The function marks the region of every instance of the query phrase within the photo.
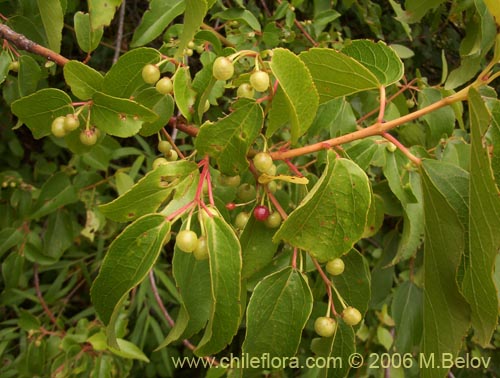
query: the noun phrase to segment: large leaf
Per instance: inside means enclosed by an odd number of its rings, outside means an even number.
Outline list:
[[[120,57],[119,59],[106,74],[102,86],[104,92],[109,95],[118,97],[127,98],[133,95],[138,88],[145,85],[142,76],[142,70],[146,64],[155,64],[161,59],[158,51],[151,48],[139,48],[130,51]]]
[[[154,135],[167,125],[170,118],[173,114],[174,108],[174,101],[171,95],[164,95],[160,93],[153,87],[141,91],[135,99],[139,103],[147,107],[156,113],[158,117],[154,122],[145,122],[140,129],[140,134],[143,136],[147,136]]]
[[[466,260],[463,290],[465,296],[472,308],[472,323],[474,330],[474,339],[483,346],[487,346],[497,325],[498,315],[498,303],[497,290],[493,278],[495,259],[500,248],[500,195],[491,167],[488,149],[484,149],[484,136],[490,123],[490,117],[481,97],[475,89],[470,89],[469,94],[469,104],[471,116],[471,172],[470,177],[469,220],[470,224],[469,235],[469,254]]]
[[[51,134],[51,124],[54,119],[59,116],[64,116],[73,112],[72,102],[70,97],[64,92],[60,90],[52,88],[43,89],[13,102],[11,107],[12,111],[31,131],[34,137],[38,139]]]
[[[65,81],[70,87],[73,94],[81,100],[87,100],[91,98],[93,94],[101,90],[103,81],[103,76],[97,71],[81,62],[72,60],[65,64],[63,69]]]
[[[352,246],[361,238],[364,231],[371,198],[371,191],[367,175],[356,164],[349,160],[337,157],[333,151],[328,151],[328,164],[320,179],[298,207],[288,217],[274,237],[274,241],[282,239],[296,247],[306,250],[313,256],[322,261],[331,260],[344,254],[351,250]]]
[[[154,112],[147,108],[132,100],[115,97],[110,96],[100,92],[96,92],[92,97],[91,120],[92,124],[101,130],[111,135],[121,137],[129,137],[135,134],[140,130],[143,123],[147,121],[150,122],[156,120],[157,116]]]
[[[423,370],[422,377],[443,377],[448,369],[442,363],[441,358],[446,353],[450,353],[456,356],[461,348],[463,339],[470,325],[470,307],[461,293],[457,280],[457,272],[462,257],[466,250],[466,228],[461,219],[460,214],[467,211],[468,181],[468,174],[460,168],[447,163],[428,160],[423,160],[422,181],[424,203],[425,225],[424,282],[423,333],[422,346],[425,356],[433,355],[437,356],[436,365]]]
[[[313,48],[306,52],[301,53],[299,57],[303,60],[312,76],[315,85],[320,98],[320,103],[339,97],[345,96],[362,91],[379,88],[380,84],[375,75],[358,61],[346,55],[331,49]]]
[[[245,100],[245,103],[227,116],[214,123],[206,123],[201,127],[195,142],[195,146],[201,156],[207,154],[216,159],[220,170],[224,174],[232,176],[240,173],[247,169],[248,165],[246,155],[255,139],[258,135],[262,126],[263,120],[263,112],[261,107],[257,102]]]
[[[64,172],[58,172],[48,179],[42,187],[37,199],[33,206],[32,212],[30,216],[31,219],[36,219],[44,216],[54,211],[58,208],[78,201],[78,196],[75,188],[71,183],[69,178]]]
[[[181,0],[152,0],[149,5],[149,9],[144,14],[139,26],[135,29],[131,44],[132,47],[142,46],[150,42],[160,35],[174,19],[184,11],[185,7],[185,2]]]
[[[129,292],[143,280],[155,262],[162,248],[170,229],[170,225],[163,216],[156,214],[150,214],[138,219],[127,227],[123,231],[111,244],[102,264],[100,271],[91,288],[92,301],[100,318],[107,327],[108,343],[113,347],[118,348],[116,341],[114,325],[121,305]]]
[[[314,84],[311,75],[303,62],[294,54],[288,50],[280,48],[273,50],[273,54],[270,66],[273,73],[277,79],[282,90],[288,106],[289,117],[291,121],[292,144],[298,141],[296,140],[308,130],[314,120],[319,103],[319,97]]]
[[[242,347],[245,358],[259,357],[267,354],[271,357],[290,357],[295,356],[301,339],[301,335],[312,310],[312,296],[309,286],[300,272],[290,267],[287,267],[277,272],[268,276],[258,283],[250,299],[246,313],[247,324],[245,340]]]
[[[188,44],[192,40],[196,33],[199,29],[207,12],[208,8],[207,0],[185,0],[185,9],[184,16],[182,33],[179,40],[178,49],[175,55],[177,57],[183,56],[185,47],[186,49]]]
[[[182,160],[157,167],[156,169],[151,171],[134,185],[131,189],[113,201],[99,207],[100,211],[107,217],[118,222],[125,222],[130,221],[149,213],[155,212],[161,204],[176,187],[178,183],[188,175],[197,170],[197,164]]]
[[[97,48],[101,39],[103,35],[103,27],[95,29],[92,28],[90,21],[90,15],[79,11],[75,13],[74,18],[74,25],[77,42],[79,47],[85,52],[89,53]]]
[[[384,42],[380,41],[376,43],[370,40],[356,40],[345,47],[341,52],[349,56],[350,56],[360,62],[374,74],[382,85],[388,86],[399,81],[402,77],[404,73],[404,67],[401,60],[393,49],[387,46]]]
[[[49,48],[56,53],[60,52],[62,36],[62,31],[64,24],[64,18],[63,11],[60,0],[37,0],[38,7],[47,38]]]
[[[242,265],[240,244],[232,228],[220,216],[208,217],[204,219],[209,256],[211,284],[211,297],[212,301],[209,320],[203,336],[195,350],[195,355],[202,356],[217,353],[226,347],[231,341],[238,330],[242,311],[242,305],[240,300],[241,290],[241,273]]]
[[[93,30],[99,29],[104,26],[108,26],[111,22],[114,17],[117,7],[121,5],[122,0],[108,0],[104,1],[100,0],[89,0],[88,3],[91,25]]]

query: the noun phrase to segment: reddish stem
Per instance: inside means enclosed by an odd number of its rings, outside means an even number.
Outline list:
[[[284,159],[284,161],[288,166],[292,172],[293,172],[299,177],[304,177],[303,175],[293,163],[288,159]]]
[[[179,209],[175,211],[166,217],[167,222],[168,221],[171,221],[177,217],[178,215],[182,214],[195,204],[195,200],[191,201],[190,202]]]
[[[52,323],[57,327],[60,328],[54,315],[46,303],[41,292],[40,287],[38,268],[38,264],[36,262],[33,267],[34,282],[35,290],[37,296],[44,311],[49,318]]]
[[[292,267],[294,270],[297,269],[297,262],[298,252],[298,248],[296,247],[295,246],[293,250],[292,263]]]
[[[381,134],[385,139],[392,143],[406,156],[414,163],[417,165],[421,165],[421,159],[412,154],[406,146],[405,146],[393,136],[387,132],[385,132]]]
[[[316,268],[324,282],[326,286],[330,304],[331,302],[331,306],[333,314],[337,316],[338,314],[335,309],[335,307],[333,301],[331,286],[332,284],[329,278],[325,274],[317,260],[311,256],[311,258]]]

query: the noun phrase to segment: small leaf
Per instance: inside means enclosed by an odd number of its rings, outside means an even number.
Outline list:
[[[0,257],[11,248],[21,243],[23,239],[23,234],[17,229],[11,227],[7,227],[0,231]]]
[[[95,50],[98,46],[102,38],[103,34],[103,27],[94,29],[92,29],[90,22],[90,15],[79,11],[74,14],[74,27],[78,45],[84,52],[89,53]]]
[[[64,116],[69,113],[73,113],[73,108],[71,105],[71,98],[64,92],[60,90],[52,88],[43,89],[13,102],[11,106],[13,112],[31,131],[34,137],[38,139],[51,134],[51,124],[54,119],[59,116]]]
[[[349,160],[341,158],[337,159],[333,151],[328,151],[328,163],[323,175],[297,208],[290,215],[273,238],[274,242],[281,239],[296,247],[306,250],[321,261],[331,260],[344,254],[351,250],[352,246],[361,238],[364,231],[371,198],[371,190],[367,176],[356,164]]]
[[[260,23],[256,17],[249,11],[245,9],[233,8],[229,8],[212,16],[212,18],[219,18],[225,20],[235,20],[248,25],[254,30],[259,32],[261,31],[261,27]]]
[[[47,38],[48,42],[48,47],[53,51],[57,53],[60,52],[62,36],[62,31],[64,24],[64,16],[60,0],[37,0],[38,7]]]
[[[64,69],[63,67],[65,81],[70,87],[74,95],[81,100],[88,100],[97,92],[101,90],[103,81],[103,76],[97,71],[81,62],[72,60],[65,64]]]
[[[301,339],[302,332],[311,313],[313,300],[311,290],[301,273],[289,266],[268,276],[258,283],[250,299],[247,310],[247,325],[245,339],[242,352],[250,358],[266,355],[272,357],[290,357],[295,356]]]
[[[270,66],[273,73],[283,91],[290,114],[292,139],[292,143],[297,142],[298,138],[308,130],[314,119],[319,103],[319,97],[313,82],[311,75],[305,65],[296,55],[285,49],[274,49],[272,59]]]
[[[240,301],[241,289],[241,273],[242,265],[240,244],[232,228],[219,216],[205,218],[204,222],[209,253],[209,258],[211,282],[211,296],[212,302],[209,321],[203,336],[194,352],[198,356],[204,356],[219,352],[229,344],[238,331],[242,310],[242,305]]]
[[[393,338],[390,332],[385,328],[381,326],[380,326],[378,327],[377,328],[377,339],[380,344],[388,351],[389,351],[393,343]]]
[[[190,120],[192,116],[192,107],[194,103],[195,92],[191,89],[191,78],[190,73],[188,67],[182,67],[180,65],[173,77],[173,82],[175,97],[175,101],[177,106],[182,114],[186,119]]]
[[[73,245],[74,235],[72,216],[66,211],[60,210],[51,214],[48,218],[46,229],[43,240],[44,241],[43,254],[53,259],[55,262],[59,260],[65,251]]]
[[[34,203],[32,212],[30,218],[33,219],[37,219],[46,215],[52,212],[58,208],[78,201],[79,198],[75,188],[71,183],[67,175],[62,172],[58,172],[45,182],[41,189],[40,193],[36,202]]]
[[[153,135],[160,131],[168,122],[173,114],[174,108],[174,101],[171,95],[165,95],[161,94],[154,88],[148,88],[139,93],[135,100],[142,105],[146,106],[159,116],[154,122],[144,122],[140,130],[140,135],[145,136]]]
[[[130,98],[138,88],[145,85],[142,76],[142,70],[146,64],[154,64],[160,61],[160,56],[157,50],[150,48],[137,48],[122,55],[106,74],[102,85],[102,89],[106,94],[117,97],[126,98]]]
[[[0,84],[2,84],[5,80],[9,72],[9,68],[10,64],[12,61],[11,57],[7,50],[3,50],[0,54]]]
[[[426,138],[427,146],[432,147],[436,146],[442,138],[450,137],[452,135],[455,125],[455,113],[451,107],[443,107],[423,116],[424,119],[428,126],[426,134]],[[419,107],[423,108],[441,100],[445,96],[438,89],[432,88],[425,88],[419,92]]]
[[[102,264],[100,271],[91,288],[91,297],[97,313],[107,328],[108,341],[109,345],[117,348],[114,326],[119,309],[130,290],[139,284],[145,277],[155,262],[159,254],[170,229],[170,225],[163,216],[156,214],[149,214],[137,220],[125,228],[122,232],[111,244]]]
[[[227,116],[214,123],[206,123],[201,127],[198,135],[195,141],[195,145],[200,155],[208,155],[216,159],[220,170],[224,174],[232,176],[243,172],[248,166],[246,155],[255,139],[258,135],[262,126],[263,120],[263,112],[261,106],[257,103],[253,101],[241,101],[242,105]]]
[[[108,348],[112,353],[120,357],[128,359],[134,359],[149,363],[150,361],[144,353],[134,344],[126,340],[118,338],[117,341],[119,348],[114,348],[110,346]]]
[[[184,0],[185,8],[182,33],[180,35],[178,47],[175,57],[183,56],[185,47],[187,48],[188,43],[193,40],[194,36],[199,29],[207,12],[208,8],[207,1],[205,0]]]
[[[145,12],[139,25],[134,32],[131,43],[131,47],[143,46],[152,41],[160,35],[175,18],[184,12],[185,8],[185,2],[180,0],[152,0],[149,5],[149,9]]]
[[[382,85],[388,86],[397,82],[401,79],[404,73],[404,66],[394,50],[389,47],[382,41],[376,43],[370,40],[356,40],[347,45],[341,52],[355,59],[371,71]]]
[[[147,121],[156,121],[157,115],[149,109],[134,101],[110,96],[100,92],[95,92],[92,98],[93,102],[91,110],[91,123],[101,130],[111,135],[125,138],[134,135],[140,130],[143,123]]]
[[[156,211],[161,204],[176,187],[178,183],[192,172],[197,171],[197,167],[195,163],[182,160],[182,161],[171,162],[165,165],[161,165],[156,169],[149,172],[128,191],[113,201],[100,206],[99,210],[108,218],[118,222],[126,222]]]
[[[345,96],[362,91],[379,88],[380,84],[375,75],[360,63],[354,59],[346,55],[331,49],[313,48],[306,52],[301,53],[299,57],[303,60],[312,76],[315,85],[320,98],[320,103],[339,97]]]
[[[19,57],[18,87],[19,89],[19,95],[22,97],[29,95],[36,91],[37,87],[42,75],[41,70],[38,63],[31,57],[27,55],[23,55]]]
[[[114,17],[117,7],[121,4],[122,0],[89,0],[88,3],[91,25],[93,30],[97,30],[104,26],[109,26],[111,22]]]
[[[441,4],[445,0],[405,0],[405,11],[404,15],[400,20],[409,24],[418,22],[424,17],[427,12]]]

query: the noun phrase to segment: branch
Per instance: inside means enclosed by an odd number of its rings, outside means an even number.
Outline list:
[[[124,22],[126,7],[126,0],[123,0],[119,13],[118,26],[116,41],[115,46],[115,51],[113,59],[113,64],[117,62],[120,55],[122,42],[123,40],[123,32]]]
[[[32,41],[25,37],[25,36],[14,31],[4,24],[0,24],[0,37],[10,42],[18,48],[41,56],[63,67],[69,60],[63,56]]]

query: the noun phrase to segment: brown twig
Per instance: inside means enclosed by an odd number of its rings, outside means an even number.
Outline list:
[[[211,31],[211,32],[215,34],[218,39],[225,45],[229,47],[237,47],[225,37],[212,27],[204,23],[201,26],[202,29]]]
[[[41,292],[40,287],[39,277],[38,270],[38,265],[36,262],[33,267],[33,271],[34,281],[35,291],[37,296],[44,311],[54,325],[59,328],[59,326],[57,322],[57,320],[52,312],[46,303]]]
[[[4,24],[0,24],[0,37],[10,42],[18,48],[41,56],[61,66],[63,66],[70,60],[63,56],[30,40],[23,35],[18,33],[14,31]]]
[[[123,31],[125,14],[126,6],[126,0],[123,0],[120,9],[118,21],[118,27],[115,46],[115,51],[113,59],[113,64],[117,62],[120,55],[122,42],[123,40]]]

